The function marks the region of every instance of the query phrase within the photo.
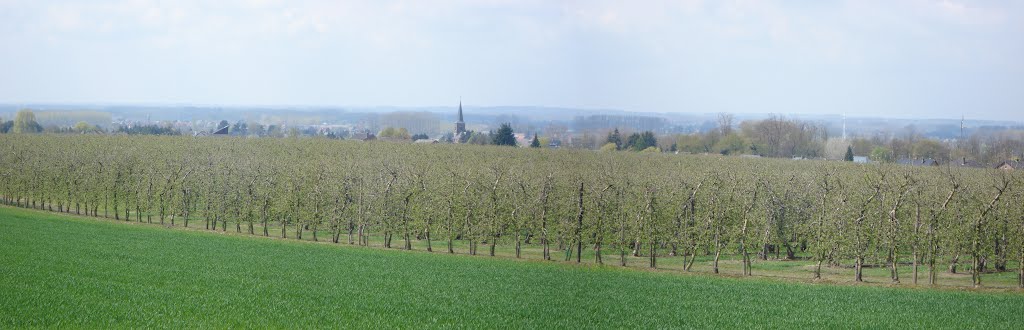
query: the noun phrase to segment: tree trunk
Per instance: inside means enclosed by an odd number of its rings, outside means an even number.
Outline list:
[[[622,244],[618,244],[621,246],[619,247],[620,253],[620,266],[624,266],[623,267],[627,266],[627,258],[626,260],[627,254],[625,248]]]
[[[751,273],[749,256],[746,245],[745,246],[744,241],[741,237],[740,247],[742,267],[742,271],[743,275],[748,276],[752,275]]]
[[[650,254],[649,267],[653,269],[654,268],[656,268],[656,255],[657,243],[653,238],[650,244]]]
[[[521,235],[519,230],[516,231],[515,240],[515,255],[516,259],[521,258]]]
[[[898,251],[896,247],[892,247],[889,254],[891,275],[891,282],[894,284],[899,284],[900,282],[898,272]]]
[[[453,245],[453,240],[454,238],[452,225],[450,224],[449,223],[448,230],[447,241],[447,245],[448,253],[450,254],[454,254]]]
[[[494,257],[496,248],[497,236],[492,236],[490,244],[489,256]]]
[[[578,237],[576,247],[576,263],[581,263],[582,251],[582,239]]]
[[[633,241],[632,246],[633,250],[632,251],[632,256],[635,257],[639,257],[641,254],[640,250],[642,249],[642,244],[640,238],[638,237]]]
[[[427,246],[426,250],[429,252],[432,252],[431,232],[430,230],[431,224],[429,219],[428,218],[425,233],[425,238]]]
[[[862,273],[864,259],[863,256],[859,255],[855,258],[855,282],[863,282],[863,278]]]
[[[543,252],[543,260],[551,260],[549,243],[548,239],[547,218],[548,209],[547,201],[550,188],[550,183],[546,182],[542,190],[541,199],[541,236],[541,241]],[[550,181],[551,177],[549,175],[548,180]]]
[[[348,244],[352,245],[355,244],[354,241],[354,235],[355,225],[353,224],[351,220],[349,220],[347,227]]]
[[[184,206],[183,215],[184,219],[183,220],[185,229],[186,228],[188,228],[189,220],[190,208],[187,202],[183,202]]]
[[[913,274],[912,282],[915,286],[916,285],[918,284],[919,262],[919,258],[917,250],[916,245],[915,246],[912,257],[913,258],[912,262]]]
[[[929,269],[928,282],[929,285],[933,285],[937,284],[936,259],[935,257],[930,255],[929,257],[928,266]]]
[[[695,262],[696,256],[696,245],[692,245],[689,249],[690,257],[688,263],[686,263],[684,270],[686,271],[690,271],[692,266]]]
[[[1019,264],[1018,265],[1019,270],[1018,279],[1018,287],[1024,289],[1024,250],[1023,248],[1020,252]]]
[[[973,265],[972,270],[972,277],[973,287],[977,288],[981,287],[981,270],[983,266],[983,261],[981,256],[976,252],[974,252],[972,258]]]
[[[542,233],[541,242],[543,250],[543,259],[546,260],[551,260],[550,255],[550,250],[548,241],[547,236],[547,231],[546,227],[542,227]]]
[[[578,212],[576,218],[577,222],[576,231],[576,238],[577,242],[576,251],[576,263],[581,263],[582,253],[582,247],[583,243],[582,236],[583,218],[585,210],[584,203],[584,185],[582,180],[579,185],[578,192]]]
[[[713,273],[718,275],[719,271],[719,270],[720,248],[716,245],[714,256],[713,267]]]
[[[402,218],[403,223],[404,249],[407,250],[411,250],[411,236],[409,228],[409,224],[408,213],[409,205],[412,194],[410,193],[404,200]]]

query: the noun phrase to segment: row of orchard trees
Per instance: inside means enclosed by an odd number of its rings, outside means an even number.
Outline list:
[[[582,151],[522,149],[445,145],[407,145],[325,140],[109,136],[8,136],[0,137],[0,196],[5,204],[116,219],[264,235],[368,245],[373,239],[387,247],[411,249],[414,241],[426,242],[427,249],[456,253],[455,242],[462,241],[470,254],[494,254],[498,246],[514,247],[517,258],[525,245],[541,250],[543,258],[582,261],[583,249],[591,250],[597,263],[627,264],[628,256],[643,256],[650,267],[657,267],[658,258],[681,257],[687,271],[698,257],[710,256],[716,273],[721,255],[739,255],[746,275],[755,259],[811,259],[816,265],[815,277],[820,277],[822,267],[853,266],[858,282],[866,265],[889,267],[893,282],[901,282],[901,268],[908,263],[914,284],[921,273],[932,284],[941,268],[968,265],[978,286],[984,271],[1007,271],[1011,260],[1024,265],[1024,195],[1019,174],[996,170],[924,168],[825,162],[640,154],[611,154]]]

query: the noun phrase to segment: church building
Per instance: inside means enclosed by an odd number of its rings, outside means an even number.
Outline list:
[[[455,125],[455,131],[454,135],[453,140],[457,142],[462,140],[463,137],[467,132],[465,128],[465,123],[463,117],[463,112],[461,99],[459,103],[458,114],[458,119]]]

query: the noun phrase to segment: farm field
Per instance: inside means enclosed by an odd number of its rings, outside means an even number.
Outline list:
[[[851,260],[844,260],[842,266],[823,267],[820,280],[813,280],[815,263],[807,253],[796,253],[797,260],[781,260],[771,256],[766,260],[758,259],[752,263],[752,277],[792,281],[843,284],[856,284]],[[719,274],[713,274],[714,263],[712,255],[699,255],[687,272],[683,257],[662,257],[658,259],[657,271],[723,276],[743,277],[742,260],[737,255],[723,255],[719,263]],[[936,284],[927,284],[927,269],[922,265],[919,271],[919,287],[947,289],[970,288],[972,278],[969,270],[963,270],[970,265],[962,265],[957,273],[949,273],[946,263],[938,274]],[[1019,292],[1017,274],[1013,272],[989,272],[984,274],[985,286],[979,290],[1007,290]],[[522,244],[520,258],[515,258],[515,248],[498,244],[495,249],[495,257],[531,261],[543,261],[543,250],[538,244]],[[889,269],[883,265],[876,264],[865,267],[861,284],[872,285],[892,286]],[[283,240],[348,246],[355,248],[362,247],[349,245],[343,236],[338,244],[321,239],[331,235],[330,231],[320,230],[318,236],[321,240],[314,242],[312,232],[300,239],[290,236]],[[653,270],[648,266],[649,256],[636,256],[626,253],[626,268],[647,271]],[[905,257],[901,262],[901,274],[906,280],[899,285],[913,285],[911,260]],[[369,235],[365,247],[371,248],[401,250],[401,247],[387,248],[381,235]],[[454,240],[452,254],[469,255],[469,243],[463,240]],[[594,249],[586,248],[579,264],[596,265]],[[428,252],[428,243],[421,239],[413,239],[411,243],[411,251]],[[447,254],[445,241],[433,241],[429,246],[434,254]],[[554,250],[552,260],[557,263],[575,263],[574,259],[565,261],[565,249]],[[618,268],[620,255],[605,255],[605,265]],[[219,234],[252,236],[244,232],[237,232],[230,227],[225,231],[218,229],[211,231]],[[267,232],[273,233],[268,238],[279,239],[280,226],[268,226]],[[202,227],[195,226],[184,228],[179,225],[172,228],[203,231]],[[1017,268],[1017,261],[1008,261],[1012,270]],[[141,225],[162,226],[158,224],[131,223]],[[257,224],[255,232],[261,232],[263,228]],[[943,261],[948,261],[951,256],[942,256]],[[477,257],[488,257],[485,252]]]
[[[1024,287],[1024,202],[1021,172],[955,167],[912,167],[884,164],[637,153],[607,153],[590,151],[359,142],[318,139],[270,139],[104,136],[4,136],[0,141],[0,202],[7,205],[134,222],[226,232],[424,251],[431,242],[434,251],[466,254],[596,263],[670,271],[765,276],[803,281],[858,282],[880,285],[998,288]]]
[[[528,327],[562,328],[657,327],[827,327],[890,328],[911,326],[926,328],[1012,328],[1024,321],[1024,296],[1018,293],[812,284],[768,279],[736,279],[726,277],[629,270],[618,267],[439,254],[323,244],[186,230],[170,230],[154,225],[129,224],[0,206],[0,289],[0,327],[233,327],[457,327],[461,328]]]
[[[1024,84],[1024,31],[1024,0],[772,1],[527,1],[367,0],[238,1],[0,0],[0,39],[14,47],[0,58],[0,308],[1,329],[1024,329],[1024,97],[1013,88]]]

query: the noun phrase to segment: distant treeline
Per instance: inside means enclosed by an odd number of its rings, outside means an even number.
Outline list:
[[[44,129],[48,127],[73,127],[77,124],[83,122],[95,127],[104,128],[109,127],[112,122],[112,116],[109,112],[91,111],[34,111],[37,121]]]
[[[848,149],[855,158],[865,157],[871,161],[908,163],[926,161],[940,164],[955,163],[961,166],[987,167],[1005,161],[1020,161],[1024,156],[1024,129],[985,127],[966,130],[959,138],[942,140],[927,137],[912,125],[904,128],[902,132],[879,132],[873,135],[846,138],[830,135],[827,123],[787,118],[780,115],[772,115],[765,119],[736,122],[732,114],[718,115],[716,126],[701,133],[683,134],[657,134],[667,123],[659,117],[601,115],[577,116],[570,126],[554,124],[541,128],[517,121],[502,122],[528,137],[536,135],[540,146],[598,150],[625,150],[698,154],[743,155],[782,158],[843,159]],[[315,136],[337,139],[354,138],[364,140],[374,134],[383,139],[398,141],[429,138],[444,142],[458,142],[472,144],[490,144],[493,140],[488,131],[471,131],[457,138],[442,124],[438,115],[430,112],[396,112],[369,116],[361,126],[314,124],[304,125],[265,125],[258,122],[240,120],[232,124],[223,119],[216,127],[196,123],[124,124],[111,128],[110,113],[97,111],[41,111],[21,110],[13,120],[0,121],[0,133],[103,133],[141,135],[213,134],[218,128],[228,127],[228,134],[234,136],[280,137]],[[613,124],[622,124],[619,128],[601,129]]]
[[[170,126],[150,125],[138,125],[134,126],[120,126],[116,132],[132,135],[181,135],[180,131]]]
[[[894,163],[910,160],[925,160],[934,161],[938,164],[953,164],[961,166],[986,167],[1004,161],[1018,161],[1024,158],[1024,130],[1007,129],[999,130],[976,130],[962,139],[942,140],[926,137],[912,127],[908,127],[901,133],[880,133],[868,136],[857,136],[844,139],[840,136],[830,136],[824,124],[793,119],[774,115],[762,120],[746,120],[734,126],[732,115],[722,114],[719,119],[719,127],[704,133],[674,135],[667,138],[659,138],[660,149],[696,154],[753,155],[766,157],[843,159],[845,153],[849,148],[855,156],[867,157],[870,161]]]

